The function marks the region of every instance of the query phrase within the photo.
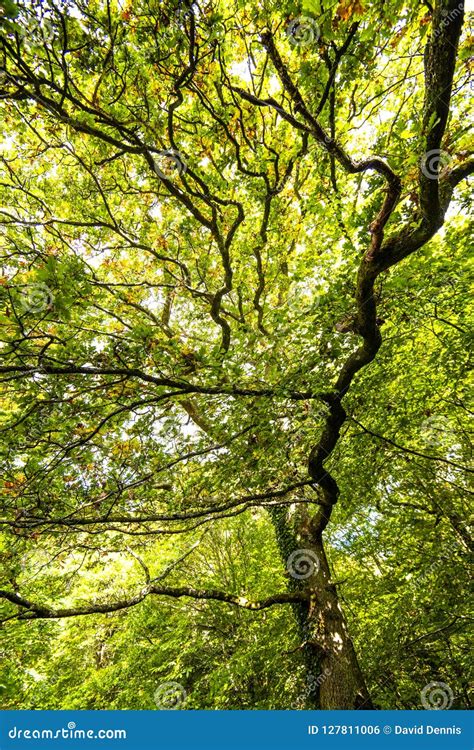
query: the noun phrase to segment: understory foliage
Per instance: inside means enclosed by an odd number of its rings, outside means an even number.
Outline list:
[[[451,81],[438,80],[437,57],[424,51],[431,37],[434,50],[460,21],[463,3],[390,0],[278,1],[72,0],[17,3],[0,0],[0,99],[3,127],[0,161],[0,511],[0,695],[3,709],[154,709],[159,686],[174,681],[184,688],[183,709],[263,709],[306,708],[310,683],[293,607],[294,593],[269,510],[282,507],[294,533],[318,520],[334,583],[372,700],[377,708],[421,709],[421,690],[432,681],[450,686],[453,708],[469,707],[469,512],[472,495],[472,407],[469,397],[472,248],[468,176],[472,168],[468,129],[472,58],[472,17],[466,12]],[[373,353],[339,392],[335,384],[362,339]],[[367,294],[364,272],[376,267]],[[377,165],[352,169],[374,156]],[[424,161],[431,144],[436,164]]]

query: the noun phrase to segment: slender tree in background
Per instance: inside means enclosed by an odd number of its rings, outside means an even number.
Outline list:
[[[470,448],[464,380],[468,337],[462,319],[466,304],[467,190],[474,163],[466,141],[470,59],[463,1],[424,2],[247,2],[64,2],[2,3],[0,95],[4,120],[0,218],[4,271],[1,279],[2,491],[3,637],[34,631],[38,621],[101,615],[177,600],[257,612],[280,609],[292,617],[298,634],[289,659],[302,664],[312,682],[307,705],[323,709],[371,708],[383,702],[397,706],[399,674],[389,699],[360,665],[348,625],[343,585],[355,572],[350,561],[360,530],[373,576],[384,579],[391,558],[377,523],[392,525],[391,547],[409,531],[413,561],[430,535],[441,531],[452,552],[449,565],[472,548],[466,517]],[[246,542],[257,546],[244,590],[215,540],[256,529]],[[456,609],[464,597],[455,584],[450,619],[433,622],[432,632],[461,632],[468,618]],[[361,640],[375,637],[363,610],[353,619]],[[260,560],[258,548],[275,543],[280,555]],[[191,564],[202,545],[206,549],[207,571]],[[459,676],[455,705],[467,705],[463,677]],[[221,563],[226,585],[215,585]],[[367,613],[376,617],[376,593]]]

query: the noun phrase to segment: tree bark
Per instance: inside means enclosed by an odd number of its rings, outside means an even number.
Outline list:
[[[337,588],[331,580],[330,571],[322,536],[314,537],[304,522],[297,525],[294,531],[287,517],[286,509],[275,508],[270,511],[281,555],[287,569],[290,591],[307,591],[309,601],[292,605],[299,631],[307,678],[306,702],[311,708],[323,710],[340,709],[346,710],[374,708],[362,673],[339,599]]]
[[[344,614],[340,603],[336,586],[331,581],[329,567],[322,539],[312,545],[319,562],[319,570],[309,580],[311,584],[311,603],[306,622],[306,630],[309,649],[319,656],[319,664],[320,670],[317,700],[320,709],[372,709],[373,707],[349,632]]]

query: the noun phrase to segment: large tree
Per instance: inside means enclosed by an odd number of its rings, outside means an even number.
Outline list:
[[[4,266],[0,316],[3,397],[2,506],[4,633],[32,622],[117,612],[154,599],[208,600],[244,610],[290,609],[299,635],[294,655],[316,679],[308,701],[314,708],[372,708],[372,701],[349,631],[331,561],[339,556],[349,534],[344,526],[325,549],[337,508],[368,513],[367,556],[376,556],[375,516],[390,507],[398,533],[409,522],[413,540],[423,540],[407,507],[447,524],[448,534],[464,550],[472,544],[463,512],[469,453],[464,389],[465,332],[454,312],[448,320],[434,305],[431,345],[423,332],[402,328],[421,306],[410,296],[431,288],[418,258],[435,247],[433,267],[446,286],[455,272],[449,257],[462,250],[466,228],[453,220],[461,210],[473,164],[467,145],[468,65],[463,3],[456,0],[429,2],[283,2],[117,2],[65,0],[57,3],[3,4],[0,94],[4,119],[0,218]],[[202,537],[235,517],[259,528],[253,544],[273,533],[281,559],[277,586],[265,571],[248,579],[252,590],[242,591],[229,574],[227,587],[215,588],[212,573],[182,580]],[[440,386],[447,404],[433,411],[429,380],[441,357],[435,340],[456,335],[447,367],[457,374],[450,386]],[[144,580],[113,589],[99,574],[104,556],[116,575],[133,559]],[[399,466],[392,473],[371,459],[379,448]],[[61,577],[55,565],[71,560],[75,575]],[[42,571],[41,587],[28,573],[33,559]],[[158,551],[176,549],[164,567]],[[447,427],[453,413],[459,428],[454,437]],[[422,422],[421,443],[410,430]]]

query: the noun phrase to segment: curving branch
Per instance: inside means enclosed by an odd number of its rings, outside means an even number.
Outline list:
[[[409,224],[383,243],[383,228],[396,205],[396,193],[400,184],[393,174],[385,174],[390,184],[383,206],[372,227],[373,232],[371,246],[360,264],[357,278],[356,299],[357,308],[354,329],[362,338],[362,344],[353,352],[342,366],[333,391],[325,397],[330,410],[320,441],[311,450],[308,463],[310,475],[323,490],[323,505],[312,521],[312,531],[318,538],[326,527],[339,494],[339,487],[334,477],[324,470],[324,463],[333,451],[339,439],[341,428],[347,417],[342,401],[357,373],[374,359],[383,342],[377,321],[374,285],[379,275],[423,246],[443,224],[445,213],[451,199],[456,178],[446,177],[440,188],[436,179],[434,188],[421,179],[420,194],[425,210],[415,229]],[[442,10],[452,14],[457,0],[439,0],[434,17],[432,31],[425,53],[425,111],[436,111],[440,118],[427,134],[425,142],[426,151],[441,140],[446,126],[459,37],[462,29],[463,13],[457,13],[454,24],[444,25]],[[288,79],[288,73],[282,65],[271,38],[267,36],[266,42],[286,88],[308,121],[312,118],[295,86]],[[324,142],[325,134],[316,121],[314,125],[317,138]],[[347,157],[339,152],[334,154],[344,166]],[[461,175],[466,176],[471,170],[464,168]],[[443,204],[438,198],[443,193]],[[375,168],[380,172],[380,164]]]
[[[159,386],[178,389],[175,393],[166,394],[170,397],[193,393],[197,394],[260,397],[280,397],[301,400],[320,399],[322,394],[309,391],[297,391],[281,388],[281,392],[274,388],[258,389],[235,386],[228,387],[200,385],[178,380],[152,375],[137,368],[115,367],[101,367],[79,366],[71,364],[62,367],[44,363],[38,366],[30,365],[0,365],[0,373],[11,374],[16,374],[20,376],[39,374],[44,375],[56,375],[61,376],[66,375],[107,376],[116,375],[134,378]]]
[[[390,438],[379,434],[366,427],[359,421],[351,415],[348,418],[362,429],[363,432],[384,442],[405,453],[426,459],[431,461],[440,462],[465,472],[470,473],[474,473],[474,470],[468,466],[464,466],[446,458],[441,456],[435,456],[424,453],[401,445]]]
[[[261,493],[257,493],[230,500],[228,502],[200,509],[192,509],[167,513],[135,515],[136,516],[112,514],[108,511],[104,516],[92,517],[79,517],[73,513],[62,517],[49,517],[29,515],[24,515],[12,521],[0,520],[0,525],[18,528],[30,529],[43,526],[83,527],[93,525],[130,524],[139,524],[155,522],[174,522],[207,518],[220,514],[228,510],[242,506],[246,509],[256,505],[261,506],[269,505],[271,500],[277,499],[280,504],[285,496],[294,491],[314,484],[312,480],[306,480],[292,484],[280,489]],[[292,498],[289,503],[315,503],[315,499]]]
[[[54,609],[48,606],[32,602],[15,592],[0,589],[0,597],[21,609],[15,617],[9,616],[3,621],[14,619],[20,620],[57,619],[97,614],[111,613],[130,608],[141,603],[150,595],[163,596],[173,598],[188,597],[197,600],[210,600],[223,602],[246,610],[259,611],[280,604],[293,604],[308,600],[309,595],[302,592],[284,592],[259,600],[253,601],[244,596],[232,594],[224,591],[211,589],[207,590],[188,587],[178,587],[160,586],[152,582],[140,590],[137,594],[125,599],[76,607]]]

